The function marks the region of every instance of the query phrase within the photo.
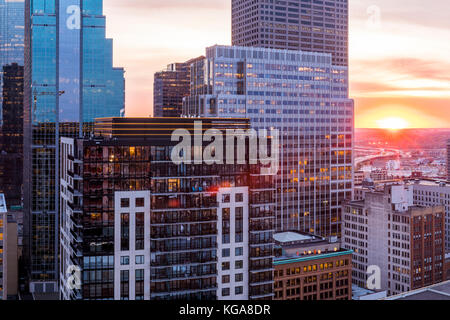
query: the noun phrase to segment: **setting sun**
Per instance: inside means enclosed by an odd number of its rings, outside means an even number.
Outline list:
[[[409,127],[409,123],[405,119],[393,117],[389,117],[391,118],[386,118],[378,120],[377,123],[378,127],[384,129],[391,129],[395,130],[404,129]]]

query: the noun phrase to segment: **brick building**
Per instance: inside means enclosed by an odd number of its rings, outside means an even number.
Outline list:
[[[310,235],[291,232],[287,232],[274,235],[276,245],[276,258],[274,261],[275,272],[274,273],[274,289],[275,295],[274,300],[352,300],[352,285],[351,274],[352,266],[351,262],[352,258],[352,251],[341,249],[340,244],[326,239]]]

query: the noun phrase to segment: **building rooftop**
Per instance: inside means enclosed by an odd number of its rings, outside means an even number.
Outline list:
[[[315,238],[314,236],[305,234],[302,234],[294,232],[284,232],[282,233],[278,233],[273,236],[275,241],[282,243],[296,242],[301,241],[314,240]]]
[[[275,253],[276,257],[274,263],[276,265],[325,258],[327,257],[351,254],[351,251],[341,249],[340,243],[339,243],[337,238],[331,238],[329,239],[306,233],[302,233],[291,231],[278,233],[273,236],[276,245],[275,248]]]
[[[444,300],[450,300],[450,281],[446,281],[438,284],[423,288],[393,296],[387,298],[384,300]]]
[[[352,300],[377,300],[386,297],[387,293],[386,291],[382,291],[378,292],[363,288],[353,284],[352,287]]]
[[[408,181],[410,182],[410,183],[418,185],[431,186],[450,187],[450,182],[442,180],[443,179],[412,179]]]

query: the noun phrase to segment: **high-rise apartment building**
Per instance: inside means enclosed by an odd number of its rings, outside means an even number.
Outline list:
[[[23,159],[23,101],[24,79],[24,68],[13,62],[12,64],[3,66],[2,108],[3,116],[3,123],[0,130],[1,135],[0,140],[0,192],[4,194],[9,206],[22,206],[22,200]]]
[[[203,133],[207,135],[208,130],[248,130],[248,119],[128,118],[107,118],[98,120],[95,127],[95,137],[81,139],[63,138],[61,145],[61,280],[60,287],[62,299],[122,300],[221,299],[227,300],[270,299],[273,294],[273,223],[274,219],[273,176],[260,174],[261,166],[250,164],[235,164],[175,163],[172,158],[176,143],[171,138],[174,129],[185,130],[184,140],[190,135],[195,141]],[[203,152],[208,144],[201,141],[192,148],[192,156]],[[77,287],[71,285],[77,272],[80,280]],[[201,130],[195,131],[200,122]]]
[[[25,0],[18,0],[12,1],[4,0],[0,0],[0,87],[3,88],[3,67],[10,64],[15,63],[23,67],[24,59],[24,20],[25,22],[24,13],[24,6]],[[2,92],[0,92],[0,107],[2,107]],[[1,112],[0,117],[3,117]]]
[[[102,0],[27,0],[25,11],[25,78],[24,101],[24,236],[26,240],[24,256],[29,269],[30,287],[31,292],[50,292],[58,290],[58,263],[59,163],[59,141],[62,136],[78,137],[89,131],[95,117],[120,116],[124,108],[124,69],[113,67],[112,40],[105,37],[105,19]]]
[[[183,63],[174,63],[167,66],[166,70],[154,74],[154,86],[153,95],[154,93],[153,114],[154,117],[180,117],[182,110],[183,98],[189,95],[190,91],[190,69],[191,64],[204,59],[204,57],[198,57],[200,58],[192,59]]]
[[[445,215],[445,247],[447,252],[450,252],[450,184],[442,181],[434,180],[427,180],[423,179],[421,180],[414,180],[410,182],[413,189],[414,200],[414,204],[422,206],[444,206],[446,214]]]
[[[342,247],[353,251],[353,282],[360,287],[366,288],[368,279],[371,285],[380,287],[367,289],[387,290],[389,296],[441,282],[446,279],[445,267],[444,224],[445,212],[443,206],[429,207],[417,206],[413,204],[413,190],[411,186],[399,185],[388,186],[382,191],[366,192],[364,200],[347,202],[343,206],[343,220]]]
[[[330,0],[326,1],[316,0],[291,0],[285,1],[263,0],[232,0],[232,44],[238,46],[246,46],[319,52],[332,54],[333,65],[348,66],[348,0]]]
[[[354,101],[348,98],[348,86],[347,67],[332,65],[332,54],[248,47],[224,46],[214,46],[206,49],[206,59],[192,65],[191,78],[191,95],[184,100],[183,115],[190,116],[239,118],[244,117],[250,118],[252,127],[256,129],[266,129],[277,128],[280,132],[280,161],[276,184],[276,198],[277,202],[276,227],[277,231],[289,231],[294,230],[326,236],[340,236],[340,226],[341,202],[352,197],[354,113]]]

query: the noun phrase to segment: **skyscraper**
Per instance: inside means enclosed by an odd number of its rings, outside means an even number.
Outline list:
[[[0,84],[2,88],[3,78],[2,74],[3,70],[3,67],[12,63],[16,63],[21,66],[23,66],[24,60],[24,0],[10,1],[4,0],[0,0]],[[0,106],[2,106],[2,94],[0,91]]]
[[[2,125],[0,143],[0,192],[4,193],[7,201],[8,206],[21,205],[22,197],[22,175],[23,155],[22,151],[23,141],[23,75],[24,53],[24,0],[10,1],[0,0],[0,124]],[[2,123],[5,118],[6,123]]]
[[[25,12],[25,73],[24,118],[24,236],[26,240],[24,253],[29,268],[30,290],[37,292],[51,292],[57,290],[58,264],[59,160],[59,141],[61,136],[78,137],[89,131],[95,118],[109,116],[120,116],[124,108],[124,69],[113,67],[112,40],[105,38],[105,19],[102,0],[27,0]]]
[[[284,1],[262,0],[232,0],[232,44],[239,46],[249,46],[281,49],[298,50],[314,52],[332,53],[333,65],[348,66],[348,0],[331,0],[327,1],[313,0],[294,0]]]
[[[276,192],[277,207],[276,212],[276,231],[299,231],[317,234],[323,236],[340,236],[340,204],[343,200],[352,196],[353,155],[352,150],[354,127],[354,105],[352,100],[348,98],[348,86],[347,67],[333,65],[331,54],[249,47],[225,46],[214,46],[206,49],[206,59],[192,65],[191,96],[184,99],[183,114],[189,116],[214,117],[249,118],[254,129],[267,129],[276,128],[280,130],[280,160]]]
[[[190,67],[192,63],[205,58],[200,56],[199,58],[193,59],[183,63],[175,63],[168,65],[166,70],[155,73],[154,80],[154,102],[153,109],[154,107],[153,116],[156,117],[179,117],[182,112],[182,108],[183,98],[189,95],[190,89]]]
[[[176,144],[171,138],[174,127],[189,132],[184,138],[210,131],[245,130],[249,128],[248,119],[228,119],[107,118],[96,121],[95,137],[80,139],[63,138],[61,144],[61,270],[78,270],[79,287],[72,286],[75,272],[61,275],[61,299],[120,300],[157,300],[270,299],[273,294],[273,231],[274,209],[272,175],[262,175],[260,166],[249,163],[247,151],[245,164],[232,164],[176,163],[170,158]],[[199,142],[198,146],[202,154],[209,143]],[[196,131],[197,123],[201,123],[201,131]]]
[[[22,206],[23,141],[23,101],[24,79],[24,68],[15,63],[3,66],[3,84],[2,93],[3,99],[2,103],[3,121],[0,131],[1,135],[0,160],[0,192],[4,193],[9,206]]]

